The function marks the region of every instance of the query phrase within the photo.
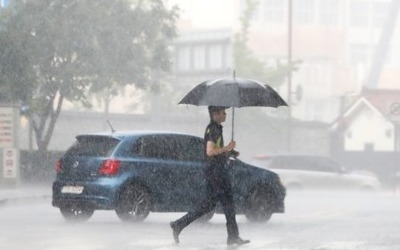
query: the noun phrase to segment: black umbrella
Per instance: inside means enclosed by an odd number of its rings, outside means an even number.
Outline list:
[[[286,102],[281,98],[277,92],[267,85],[254,80],[249,79],[237,78],[235,76],[231,77],[206,81],[201,83],[191,90],[178,104],[190,104],[198,106],[219,106],[232,107],[232,139],[233,141],[234,127],[234,107],[247,107],[256,106],[271,107],[288,106]]]

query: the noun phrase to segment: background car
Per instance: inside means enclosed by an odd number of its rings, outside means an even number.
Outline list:
[[[66,152],[56,165],[57,177],[53,184],[52,205],[59,208],[63,216],[68,220],[88,220],[96,209],[115,210],[119,218],[123,221],[140,221],[145,219],[150,212],[186,212],[194,208],[206,196],[206,184],[203,170],[206,164],[204,154],[204,143],[202,138],[184,134],[160,132],[117,132],[113,133],[88,134],[76,136],[76,141]],[[270,171],[252,166],[237,159],[230,161],[228,165],[230,175],[237,214],[245,214],[250,221],[267,221],[273,213],[280,213],[284,212],[285,189],[281,183],[278,175]],[[214,215],[212,211],[205,219],[209,219]],[[216,212],[222,212],[221,207],[217,206]]]
[[[345,168],[329,157],[324,156],[304,155],[272,155],[270,156],[258,156],[252,163],[275,172],[279,175],[284,186],[289,189],[315,189],[313,190],[329,189],[364,190],[376,190],[380,188],[380,182],[372,173],[352,172],[348,172]]]

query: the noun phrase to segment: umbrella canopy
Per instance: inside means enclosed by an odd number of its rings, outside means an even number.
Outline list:
[[[190,104],[200,106],[215,106],[232,107],[232,141],[234,138],[234,107],[247,107],[256,106],[271,107],[288,106],[286,102],[281,98],[277,92],[267,85],[254,80],[241,78],[237,78],[235,76],[231,77],[207,81],[201,83],[191,90],[178,104]]]
[[[206,81],[201,83],[191,90],[178,104],[190,104],[200,106],[214,106],[237,107],[241,107],[260,106],[269,107],[288,106],[285,101],[281,98],[277,92],[267,85],[254,80],[231,77],[221,79]]]

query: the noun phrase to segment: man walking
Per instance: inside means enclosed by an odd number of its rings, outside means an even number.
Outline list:
[[[228,154],[237,153],[234,149],[237,144],[233,141],[226,146],[224,146],[223,137],[223,132],[221,123],[225,121],[226,117],[225,107],[209,106],[208,108],[211,120],[206,129],[204,137],[205,147],[205,154],[207,161],[205,172],[207,183],[207,199],[195,210],[188,213],[179,219],[169,224],[173,230],[173,236],[176,243],[179,243],[179,235],[184,228],[197,219],[213,210],[215,207],[217,202],[221,202],[226,219],[226,225],[228,234],[227,245],[241,245],[251,242],[248,240],[244,240],[239,237],[238,227],[236,222],[234,206],[230,180],[229,181],[227,170],[225,166],[230,155]]]

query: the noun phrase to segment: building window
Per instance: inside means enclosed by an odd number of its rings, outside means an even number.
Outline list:
[[[222,69],[223,67],[223,54],[224,46],[221,44],[217,44],[213,45],[210,45],[209,48],[209,68],[212,69]]]
[[[295,23],[300,24],[310,24],[314,23],[315,7],[315,0],[303,0],[301,1],[293,1],[293,19]]]
[[[352,65],[356,65],[360,63],[366,63],[367,61],[368,50],[368,46],[365,44],[351,44],[349,47],[349,63]]]
[[[268,23],[283,23],[283,17],[284,5],[283,7],[284,1],[280,0],[264,0],[264,20]]]
[[[186,71],[190,70],[191,66],[190,59],[191,59],[190,50],[190,46],[183,46],[178,48],[177,59],[177,71]]]
[[[368,17],[369,9],[369,3],[365,1],[352,1],[350,4],[350,15],[349,19],[350,21],[350,25],[356,27],[368,27],[369,23]]]
[[[206,49],[205,45],[198,45],[193,47],[193,69],[196,70],[202,70],[206,69]]]
[[[386,61],[388,64],[388,65],[393,67],[400,66],[400,47],[396,46],[390,46],[388,53],[386,55]]]
[[[382,28],[383,25],[388,15],[388,3],[382,2],[377,2],[373,3],[373,4],[372,23],[374,27],[378,28]]]
[[[323,25],[338,25],[339,15],[340,0],[321,0],[319,3],[319,16],[318,14],[319,23]]]

